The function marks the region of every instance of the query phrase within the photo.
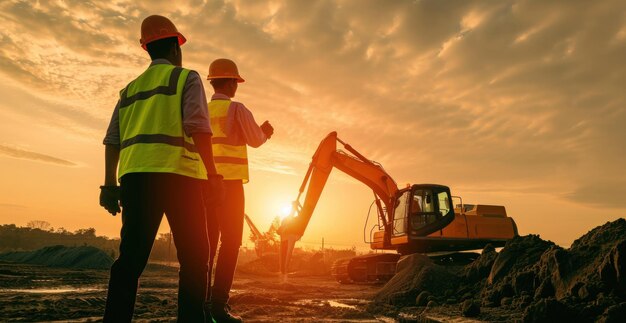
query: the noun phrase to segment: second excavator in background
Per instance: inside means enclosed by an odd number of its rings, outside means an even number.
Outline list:
[[[377,221],[369,231],[365,228],[370,238],[368,242],[373,250],[395,250],[397,253],[378,253],[368,254],[337,262],[332,269],[333,276],[340,282],[365,282],[387,280],[395,274],[395,265],[400,256],[415,253],[456,252],[483,248],[488,244],[499,247],[518,234],[515,222],[512,218],[507,216],[505,206],[463,204],[462,198],[458,198],[460,203],[453,208],[453,198],[447,186],[435,184],[415,184],[399,189],[395,181],[384,169],[381,165],[368,159],[356,150],[337,137],[337,132],[331,132],[322,140],[313,157],[289,216],[284,219],[278,231],[281,237],[280,266],[282,274],[286,274],[296,241],[300,239],[304,233],[332,169],[336,168],[364,184],[373,190]],[[300,205],[300,199],[306,188],[305,201]],[[337,149],[337,143],[341,144],[348,152]]]
[[[256,255],[260,258],[269,253],[277,253],[279,248],[278,247],[278,241],[276,233],[276,230],[278,226],[278,218],[271,224],[269,229],[267,232],[263,233],[259,230],[252,220],[248,215],[244,213],[244,218],[248,225],[251,231],[250,236],[250,240],[254,243]]]

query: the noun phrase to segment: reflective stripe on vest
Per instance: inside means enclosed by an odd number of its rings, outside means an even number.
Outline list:
[[[249,182],[249,175],[247,153],[247,147],[245,142],[237,142],[236,138],[226,135],[225,131],[228,112],[231,102],[230,100],[217,99],[213,100],[208,103],[211,126],[213,132],[212,141],[213,154],[217,172],[223,176],[225,180],[241,180],[245,183]]]
[[[184,134],[182,119],[182,94],[189,70],[167,64],[157,64],[150,67],[141,75],[120,92],[119,118],[121,145],[118,179],[127,173],[142,172],[158,172],[173,173],[195,178],[206,179],[206,171],[192,139]]]

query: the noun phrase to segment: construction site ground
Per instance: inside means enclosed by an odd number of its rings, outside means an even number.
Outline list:
[[[331,276],[301,276],[289,277],[287,282],[282,282],[277,275],[238,273],[233,286],[231,301],[233,311],[241,315],[248,322],[393,322],[402,317],[410,321],[426,309],[421,319],[434,318],[459,322],[472,320],[461,319],[458,306],[427,308],[406,308],[399,313],[394,307],[381,307],[373,313],[367,310],[373,296],[382,286],[377,284],[345,285],[338,284]],[[0,321],[23,322],[61,321],[78,322],[100,321],[104,308],[108,270],[80,270],[8,263],[0,263],[0,303],[4,305],[0,311]],[[142,277],[135,312],[135,319],[139,322],[174,322],[176,313],[177,269],[166,266],[149,265]]]
[[[230,303],[234,312],[241,315],[248,322],[398,322],[623,322],[626,315],[626,219],[619,219],[592,229],[566,249],[536,235],[519,236],[511,240],[499,251],[488,245],[469,264],[450,260],[446,257],[435,258],[419,254],[406,255],[397,262],[395,275],[385,284],[339,284],[331,277],[329,269],[333,251],[296,253],[290,267],[294,272],[284,281],[277,273],[278,263],[276,254],[241,259],[233,286]],[[99,321],[104,309],[109,270],[59,267],[85,263],[106,265],[113,261],[99,249],[56,246],[24,253],[9,253],[0,256],[0,322],[72,321],[76,322]],[[135,312],[136,322],[167,322],[175,320],[178,271],[176,267],[151,263],[142,276]],[[57,267],[41,265],[41,259],[54,262]],[[58,262],[58,253],[67,255],[66,262]]]

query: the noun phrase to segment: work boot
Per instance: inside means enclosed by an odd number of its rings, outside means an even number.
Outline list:
[[[203,307],[204,307],[205,321],[205,323],[216,323],[211,314],[211,307],[210,303],[205,303]]]
[[[242,318],[238,316],[230,314],[230,305],[226,304],[219,304],[213,303],[215,304],[211,304],[211,309],[210,313],[215,321],[217,323],[239,323],[243,322]]]

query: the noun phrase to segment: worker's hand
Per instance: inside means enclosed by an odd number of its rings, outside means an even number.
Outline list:
[[[207,208],[214,208],[222,204],[225,197],[224,189],[223,184],[223,176],[218,174],[208,175],[208,180],[204,181],[203,188],[203,196],[206,209]]]
[[[100,205],[104,207],[108,212],[114,216],[118,213],[121,213],[119,202],[120,198],[120,190],[119,186],[100,186],[101,191],[99,199],[100,201]]]
[[[274,132],[274,129],[267,119],[260,127],[262,131],[268,139],[270,139]]]

